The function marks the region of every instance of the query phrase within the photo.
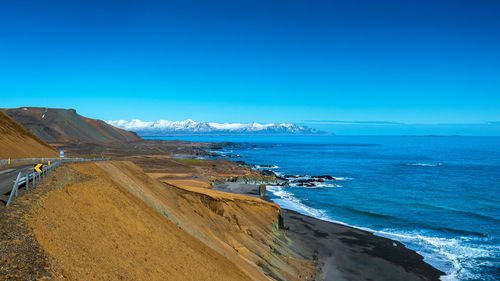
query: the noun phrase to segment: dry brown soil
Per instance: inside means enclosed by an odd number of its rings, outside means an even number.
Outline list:
[[[68,169],[75,167],[69,174],[84,180],[48,192],[28,220],[37,240],[50,257],[51,268],[56,278],[74,280],[252,280],[249,276],[243,272],[230,260],[191,236],[114,180],[111,175],[93,163],[64,165],[54,172],[61,173]],[[111,162],[106,165],[115,166]]]
[[[0,109],[0,159],[15,158],[27,158],[50,157],[57,157],[58,153],[54,149],[27,130],[2,111]]]

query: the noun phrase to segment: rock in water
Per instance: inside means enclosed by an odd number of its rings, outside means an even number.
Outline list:
[[[266,195],[267,194],[266,185],[264,184],[260,184],[259,187],[259,195],[262,197]]]

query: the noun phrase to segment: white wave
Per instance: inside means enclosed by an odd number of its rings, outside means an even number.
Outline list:
[[[293,193],[286,191],[280,186],[267,185],[266,189],[279,198],[272,198],[272,201],[279,205],[283,208],[289,209],[300,213],[306,215],[319,219],[346,226],[352,227],[373,233],[375,230],[363,227],[356,226],[347,224],[347,223],[335,220],[327,215],[326,211],[310,207],[302,203],[302,200],[295,198]]]
[[[342,187],[341,185],[333,184],[329,184],[319,183],[315,185],[318,187],[327,187],[338,188]]]
[[[331,219],[327,216],[325,211],[309,207],[304,204],[298,199],[293,196],[293,193],[284,190],[283,187],[270,185],[266,187],[268,191],[272,193],[279,198],[274,198],[273,201],[282,207],[288,209],[293,210],[306,215],[325,220]]]
[[[333,177],[335,180],[340,181],[353,180],[353,178],[347,177]]]
[[[312,179],[322,179],[325,181],[334,181],[334,180],[338,181],[342,181],[353,180],[353,178],[347,177],[336,177],[332,176],[333,180],[329,180],[324,178],[322,178],[319,176],[300,175],[292,175],[286,178],[293,180],[300,180],[307,179],[305,180]]]
[[[210,153],[223,154],[229,154],[233,152],[232,150],[228,151],[216,150],[205,150]]]
[[[407,245],[411,248],[418,248],[417,252],[423,256],[426,261],[447,274],[440,279],[446,281],[459,280],[480,279],[480,276],[469,270],[475,268],[481,265],[484,266],[484,262],[480,261],[483,258],[493,257],[500,249],[500,247],[484,245],[484,243],[470,243],[471,238],[467,237],[451,238],[447,238],[424,235],[416,231],[412,232],[403,232],[395,230],[374,231],[374,233],[378,235],[397,240]]]
[[[471,279],[476,280],[481,277],[469,270],[476,267],[486,265],[487,261],[480,261],[481,258],[493,257],[497,256],[500,251],[500,246],[491,246],[485,245],[479,241],[471,244],[471,237],[448,238],[425,235],[419,231],[410,232],[406,232],[399,230],[388,229],[382,230],[376,230],[369,228],[352,225],[332,219],[325,211],[307,206],[300,200],[294,197],[293,193],[286,191],[281,186],[267,186],[267,190],[277,197],[272,200],[283,208],[293,210],[305,215],[311,216],[319,219],[367,231],[383,237],[399,241],[423,256],[425,261],[447,274],[440,279],[444,281],[467,280]]]
[[[278,177],[285,178],[285,176],[282,172],[274,171],[274,172]]]
[[[276,165],[255,165],[254,167],[257,169],[277,169],[280,167]]]
[[[415,166],[432,167],[441,166],[442,164],[443,163],[438,163],[434,164],[430,163],[411,163],[406,165],[411,166]]]
[[[341,185],[333,184],[329,184],[321,182],[309,182],[315,186],[307,186],[306,184],[302,185],[298,185],[301,183],[297,183],[293,182],[288,184],[293,187],[306,188],[310,188],[310,189],[327,187],[336,188],[342,187]]]
[[[296,179],[311,179],[311,176],[307,175],[291,175],[293,176],[289,178]]]

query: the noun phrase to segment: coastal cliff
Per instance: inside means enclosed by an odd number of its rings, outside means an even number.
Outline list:
[[[203,150],[220,144],[161,141],[103,142],[75,146],[74,139],[56,145],[69,148],[69,153],[77,156],[91,148],[92,152],[119,160],[93,163],[64,164],[54,170],[36,189],[20,190],[20,197],[8,208],[0,208],[0,218],[4,223],[0,246],[0,278],[28,280],[103,280],[241,280],[438,280],[443,273],[424,262],[422,257],[399,242],[377,236],[365,231],[312,218],[280,207],[263,194],[264,184],[286,184],[286,178],[278,178],[270,171],[255,170],[241,162],[237,163],[226,159],[194,159],[200,156],[215,156]],[[52,153],[57,152],[0,111],[4,117],[1,129],[17,128],[20,140],[33,142]]]
[[[147,175],[141,168],[128,161],[107,162],[64,165],[55,170],[34,193],[26,192],[32,199],[15,201],[13,209],[31,206],[27,223],[37,245],[47,256],[47,274],[55,279],[88,280],[117,280],[121,278],[139,280],[164,280],[165,275],[177,280],[302,280],[438,280],[440,272],[423,262],[422,257],[400,243],[359,230],[318,220],[281,208],[275,204],[261,199],[252,192],[247,195],[229,193],[206,188],[186,185],[182,187],[164,183]],[[235,183],[251,188],[259,188],[258,185]],[[21,252],[15,257],[21,259],[25,252]],[[8,240],[3,243],[18,243]]]

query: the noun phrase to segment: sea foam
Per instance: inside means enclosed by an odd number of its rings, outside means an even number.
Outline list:
[[[277,169],[280,167],[276,165],[255,165],[254,168],[257,169]]]
[[[441,163],[434,163],[436,164],[430,163],[410,163],[406,165],[411,166],[416,166],[429,167],[433,167],[440,166],[443,164]]]
[[[408,232],[397,231],[392,229],[373,232],[378,235],[400,241],[404,244],[416,246],[418,253],[424,256],[426,261],[447,274],[440,279],[444,281],[461,280],[477,280],[482,277],[469,269],[486,265],[481,262],[481,258],[494,257],[498,255],[499,247],[484,244],[480,239],[475,239],[478,241],[470,241],[474,238],[467,237],[451,238],[437,237],[423,234],[416,231]]]
[[[422,255],[427,262],[446,273],[446,275],[441,277],[441,280],[448,281],[477,279],[481,276],[467,269],[485,265],[477,263],[480,258],[493,257],[499,253],[500,247],[484,245],[481,241],[477,240],[477,245],[471,246],[470,242],[472,238],[463,236],[458,239],[452,238],[437,237],[417,232],[419,231],[407,232],[399,230],[389,229],[377,230],[369,228],[352,225],[336,220],[329,216],[325,210],[317,209],[306,205],[300,200],[294,197],[293,193],[285,190],[280,186],[270,186],[266,189],[276,197],[271,200],[278,204],[283,208],[289,209],[315,218],[367,231],[380,236],[399,241],[407,246],[412,245],[417,252]]]

